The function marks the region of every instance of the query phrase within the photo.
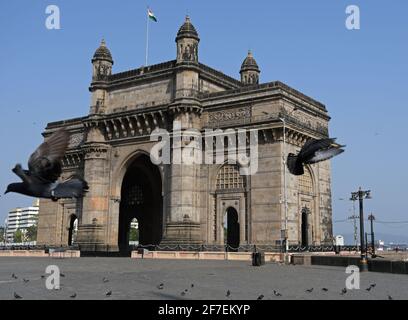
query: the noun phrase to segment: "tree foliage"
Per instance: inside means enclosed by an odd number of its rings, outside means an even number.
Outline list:
[[[28,226],[26,233],[26,237],[27,241],[36,241],[37,239],[37,225],[33,225],[29,227]]]
[[[138,241],[139,239],[139,230],[135,228],[131,228],[129,234],[129,241]]]
[[[22,243],[24,239],[24,234],[22,230],[21,229],[17,229],[14,234],[14,237],[13,242],[16,243]]]

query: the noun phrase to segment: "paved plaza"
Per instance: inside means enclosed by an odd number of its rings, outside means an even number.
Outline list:
[[[144,260],[124,258],[91,258],[69,259],[34,258],[0,258],[0,300],[14,299],[14,292],[26,299],[51,299],[55,300],[74,299],[98,299],[177,300],[199,300],[203,299],[216,300],[255,300],[262,294],[265,300],[290,299],[389,299],[389,295],[394,299],[408,299],[408,276],[404,275],[377,273],[361,273],[361,289],[350,291],[341,296],[347,275],[344,268],[316,266],[289,266],[270,263],[260,267],[252,267],[249,262],[229,261]],[[64,276],[61,280],[61,290],[46,290],[45,279],[41,277],[48,265],[57,265]],[[369,291],[365,290],[372,284],[377,284]],[[276,297],[274,290],[282,295]],[[111,296],[107,297],[106,293],[112,291]],[[18,279],[12,277],[13,272]],[[69,298],[75,294],[76,298]],[[312,288],[311,292],[305,291]],[[226,297],[229,290],[230,296]],[[163,288],[159,289],[161,283]]]

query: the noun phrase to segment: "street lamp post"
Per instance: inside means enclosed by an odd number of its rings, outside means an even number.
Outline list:
[[[374,233],[373,222],[375,219],[374,215],[372,214],[371,213],[368,217],[369,222],[370,220],[371,231],[371,235],[372,251],[372,257],[374,258],[376,257],[375,250],[375,246],[374,241],[375,241],[374,237]]]
[[[359,205],[360,215],[359,213],[360,221],[360,242],[361,252],[360,271],[368,271],[368,267],[367,254],[364,241],[365,243],[364,226],[364,222],[363,203],[364,199],[371,199],[370,191],[363,191],[360,186],[359,191],[351,193],[351,199],[352,201],[359,200]]]

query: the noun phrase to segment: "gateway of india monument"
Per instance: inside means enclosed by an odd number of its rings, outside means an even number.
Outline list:
[[[306,167],[304,176],[292,176],[284,166],[287,153],[296,153],[308,139],[328,137],[328,125],[330,118],[324,105],[279,81],[260,83],[260,68],[250,51],[242,63],[238,80],[199,62],[199,35],[188,16],[176,35],[176,59],[120,73],[112,73],[113,57],[104,40],[92,58],[91,102],[88,116],[48,123],[44,137],[64,126],[71,134],[71,141],[63,162],[63,180],[78,172],[88,182],[90,189],[83,199],[61,200],[57,202],[41,199],[38,226],[38,244],[54,246],[80,245],[81,250],[117,252],[129,250],[130,223],[137,219],[140,245],[228,245],[233,248],[245,245],[279,245],[286,236],[290,245],[311,245],[332,244],[331,170],[329,161]],[[256,132],[258,152],[258,168],[255,174],[241,176],[239,163],[204,164],[153,164],[149,153],[158,142],[151,140],[151,133],[158,128],[167,130],[174,138],[175,122],[180,124],[178,130],[196,129],[203,133],[209,129],[244,129],[248,132]],[[187,145],[184,140],[181,149]]]

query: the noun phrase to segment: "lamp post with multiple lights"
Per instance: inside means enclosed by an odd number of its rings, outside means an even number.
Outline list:
[[[368,271],[368,267],[367,254],[365,246],[364,223],[363,203],[364,199],[371,199],[370,190],[366,191],[362,191],[361,186],[357,192],[352,192],[351,195],[351,199],[352,201],[359,200],[359,208],[360,214],[359,212],[360,222],[360,242],[361,252],[360,271]]]

